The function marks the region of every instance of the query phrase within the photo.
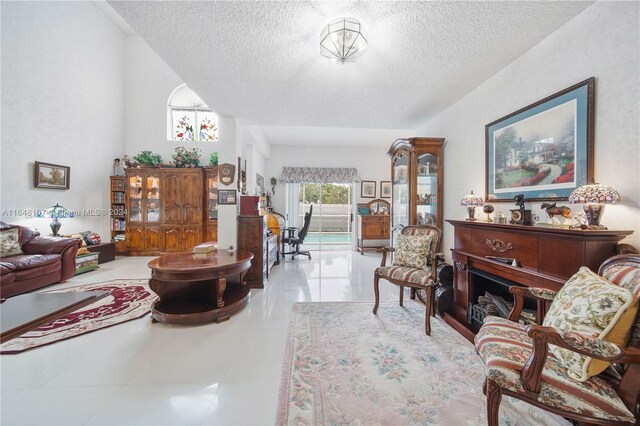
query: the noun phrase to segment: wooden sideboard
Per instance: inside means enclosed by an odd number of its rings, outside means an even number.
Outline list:
[[[385,242],[384,246],[389,245],[390,231],[390,217],[388,214],[384,215],[358,215],[358,230],[357,249],[362,255],[366,249],[377,251],[382,246],[365,246],[365,241],[370,240],[380,240]]]
[[[266,220],[267,216],[254,215],[241,215],[237,217],[238,229],[238,248],[249,251],[254,255],[248,272],[245,277],[245,281],[250,288],[265,288],[267,284],[271,269],[274,264],[279,264],[279,252],[278,235],[271,233],[266,225]]]
[[[445,314],[443,319],[471,341],[475,332],[467,320],[469,305],[476,302],[480,288],[485,282],[493,282],[506,287],[513,285],[548,288],[557,292],[581,266],[586,266],[595,271],[605,259],[615,255],[618,242],[634,231],[616,230],[589,230],[569,229],[565,227],[498,224],[479,221],[467,221],[447,220],[454,228],[454,247],[452,251],[454,266],[454,283],[453,304],[451,312]],[[509,265],[487,258],[487,256],[503,257],[516,259],[518,266]],[[537,317],[541,320],[547,308],[543,302],[537,305]]]

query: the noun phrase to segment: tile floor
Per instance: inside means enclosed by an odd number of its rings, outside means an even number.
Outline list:
[[[274,424],[281,368],[290,311],[293,303],[301,301],[373,301],[372,275],[382,256],[374,253],[361,254],[348,251],[313,252],[311,261],[304,257],[285,261],[275,267],[267,289],[252,291],[249,306],[225,323],[194,326],[182,326],[153,323],[147,317],[16,355],[0,356],[0,424],[5,425],[170,425],[253,425]],[[101,265],[100,269],[74,277],[65,284],[50,286],[46,290],[116,279],[146,278],[150,275],[146,264],[152,258],[126,257]],[[381,300],[398,300],[397,286],[381,285]]]

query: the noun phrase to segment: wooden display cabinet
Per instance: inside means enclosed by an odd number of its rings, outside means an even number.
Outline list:
[[[218,186],[219,182],[217,166],[209,169],[205,169],[205,207],[204,211],[205,237],[205,241],[213,241],[217,242],[218,238]]]
[[[166,252],[188,251],[194,246],[203,242],[203,190],[204,186],[202,169],[192,169],[173,168],[169,169],[126,169],[126,201],[127,205],[126,228],[126,244],[130,255],[156,255]]]
[[[111,222],[110,229],[110,241],[115,243],[115,249],[116,253],[124,253],[127,251],[126,242],[123,238],[126,230],[126,180],[124,176],[110,176],[110,218]]]
[[[363,255],[365,250],[370,250],[377,251],[382,247],[389,245],[390,231],[390,204],[387,200],[377,199],[372,201],[367,204],[369,215],[358,215],[357,234],[357,250]],[[365,242],[373,240],[383,242],[383,245],[371,246],[365,246]]]
[[[416,138],[398,139],[391,146],[387,154],[392,160],[392,191],[391,214],[391,228],[396,230],[401,226],[426,224],[443,229],[443,154],[445,138],[414,137]]]

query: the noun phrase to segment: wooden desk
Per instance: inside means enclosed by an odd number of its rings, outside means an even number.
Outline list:
[[[6,300],[0,305],[0,344],[10,340],[51,321],[62,317],[109,295],[109,291],[89,291],[83,292],[39,293],[26,294],[13,297]]]
[[[152,321],[159,322],[185,324],[196,324],[214,321],[219,322],[229,319],[231,315],[245,307],[250,296],[249,289],[242,278],[251,266],[253,254],[244,250],[237,250],[230,256],[226,250],[215,250],[207,254],[177,253],[165,255],[150,261],[148,265],[152,271],[149,287],[160,297],[152,307]],[[237,275],[239,283],[227,287],[227,278]]]

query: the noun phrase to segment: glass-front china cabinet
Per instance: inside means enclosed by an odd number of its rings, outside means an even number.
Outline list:
[[[443,225],[442,193],[443,159],[444,138],[416,137],[396,140],[387,152],[392,161],[392,181],[391,226],[393,234],[398,233],[405,225],[431,225],[442,229]]]

